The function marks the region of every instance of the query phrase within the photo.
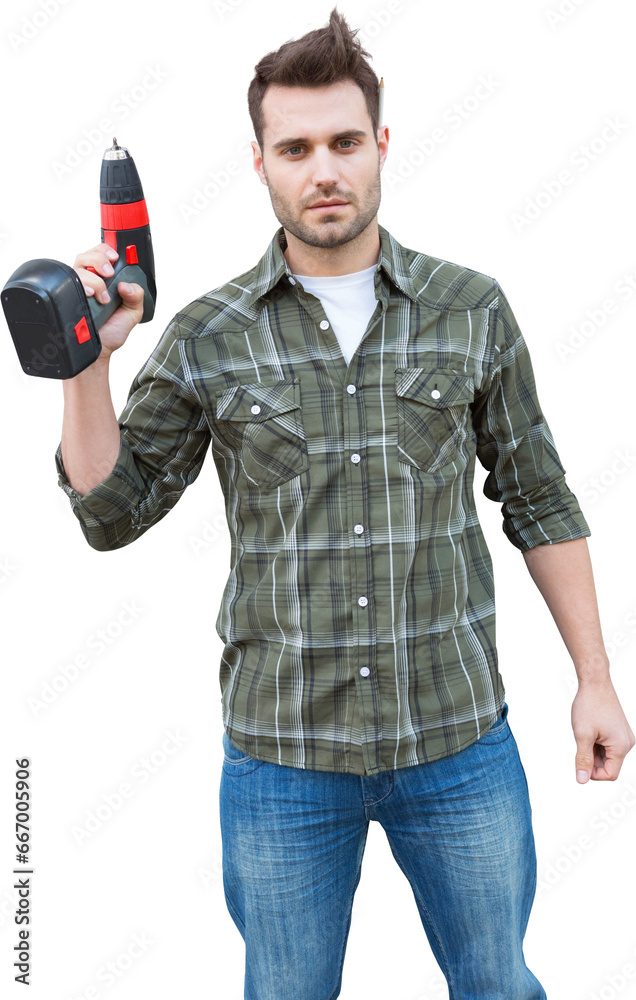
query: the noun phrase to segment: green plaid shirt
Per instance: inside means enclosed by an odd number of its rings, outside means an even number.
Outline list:
[[[403,247],[380,225],[381,253],[373,276],[377,306],[349,366],[319,298],[305,291],[282,255],[287,243],[281,225],[256,267],[189,303],[169,323],[152,354],[134,380],[121,417],[121,450],[111,475],[82,497],[70,486],[57,448],[58,477],[89,544],[100,552],[128,545],[166,515],[199,473],[209,447],[217,467],[231,537],[231,565],[215,627],[223,643],[220,680],[223,726],[234,745],[256,759],[302,768],[368,775],[431,761],[461,751],[487,731],[503,708],[505,691],[497,664],[493,568],[474,504],[472,486],[476,456],[488,471],[484,494],[501,505],[504,533],[519,550],[591,535],[575,496],[568,488],[550,429],[540,407],[527,347],[501,286],[488,275]]]

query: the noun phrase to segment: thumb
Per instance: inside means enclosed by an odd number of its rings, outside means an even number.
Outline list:
[[[134,301],[144,294],[143,288],[138,283],[130,284],[121,280],[118,285],[118,291],[126,297],[124,298]]]
[[[587,743],[578,742],[577,746],[576,763],[576,775],[578,783],[583,783],[587,782],[593,767],[593,742]]]

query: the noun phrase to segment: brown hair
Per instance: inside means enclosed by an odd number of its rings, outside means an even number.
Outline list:
[[[255,67],[255,75],[248,88],[248,109],[258,144],[263,154],[264,115],[262,109],[262,100],[269,85],[296,86],[311,88],[325,86],[348,79],[358,85],[362,91],[372,124],[372,129],[377,145],[377,133],[379,113],[379,79],[364,57],[369,56],[355,36],[360,29],[351,30],[343,17],[334,6],[330,14],[328,26],[309,32],[299,39],[285,42],[280,48],[265,55]]]

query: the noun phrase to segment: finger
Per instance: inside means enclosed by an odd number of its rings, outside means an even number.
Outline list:
[[[576,773],[576,778],[579,783],[584,783],[588,781],[594,765],[593,742],[589,743],[585,742],[578,742],[575,761]]]
[[[89,250],[88,253],[98,252],[106,256],[110,259],[116,259],[119,255],[116,249],[106,242],[101,242]]]
[[[96,272],[110,277],[114,272],[112,261],[116,260],[118,255],[110,259],[105,251],[96,249],[84,253],[78,254],[74,262],[73,266],[76,270],[80,268],[94,268]]]
[[[94,273],[98,273],[110,278],[114,273],[114,268],[110,261],[102,257],[101,257],[95,265],[91,264],[86,265],[86,269]]]
[[[123,306],[129,309],[136,317],[139,322],[143,314],[144,292],[143,288],[137,283],[129,283],[122,281],[118,283],[118,290],[122,300]]]
[[[94,271],[86,269],[75,269],[82,281],[84,289],[87,295],[92,295],[99,301],[103,303],[110,301],[110,296],[106,288],[106,283]]]
[[[73,267],[76,267],[94,265],[104,262],[110,259],[110,257],[103,248],[93,248],[92,250],[86,251],[78,254],[75,259]]]
[[[111,254],[112,253],[117,254],[117,251],[112,248],[107,242],[103,241],[90,248],[87,252],[88,253],[98,252]]]
[[[118,256],[118,252],[108,243],[104,241],[99,243],[87,251],[89,253],[97,252],[112,258],[114,256]]]
[[[124,281],[120,281],[117,286],[119,292],[132,301],[141,297],[143,297],[144,291],[142,287],[137,283],[128,283]]]
[[[592,778],[596,780],[616,780],[620,771],[622,765],[623,757],[613,751],[612,749],[601,746],[600,751],[595,753],[594,767],[592,775]]]

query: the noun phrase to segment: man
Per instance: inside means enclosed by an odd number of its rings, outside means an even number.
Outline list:
[[[609,676],[586,540],[591,531],[569,487],[536,393],[529,353],[510,306],[495,278],[404,248],[378,221],[380,174],[388,152],[388,128],[378,123],[378,81],[345,22],[334,8],[328,26],[282,46],[259,63],[247,97],[255,131],[254,166],[281,226],[256,267],[191,302],[175,316],[134,382],[119,422],[108,391],[108,360],[141,317],[141,289],[119,287],[124,303],[99,331],[105,348],[93,366],[65,383],[64,425],[56,458],[59,478],[90,545],[102,551],[128,545],[166,514],[198,474],[210,444],[222,487],[232,542],[232,564],[215,627],[225,645],[221,665],[224,759],[220,790],[224,888],[229,910],[246,943],[245,996],[249,1000],[325,1000],[339,996],[352,906],[370,820],[379,820],[411,885],[428,939],[454,999],[540,1000],[546,992],[523,960],[522,944],[536,887],[536,859],[527,784],[512,730],[496,655],[493,569],[471,496],[475,457],[489,470],[483,492],[502,506],[504,532],[523,555],[572,656],[580,684],[572,708],[577,770],[593,780],[614,780],[635,740]],[[75,266],[91,293],[101,294],[108,271],[104,244],[76,258]]]

